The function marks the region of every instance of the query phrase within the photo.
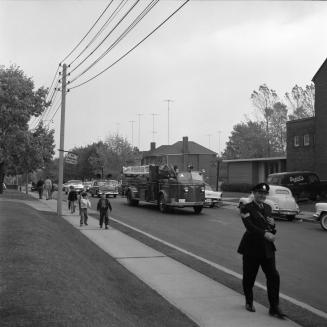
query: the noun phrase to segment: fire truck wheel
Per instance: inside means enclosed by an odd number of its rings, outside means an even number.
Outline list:
[[[203,208],[202,206],[195,206],[193,207],[194,209],[195,214],[200,214]]]
[[[160,212],[165,213],[168,211],[168,210],[165,199],[163,194],[161,194],[159,200],[159,208]]]

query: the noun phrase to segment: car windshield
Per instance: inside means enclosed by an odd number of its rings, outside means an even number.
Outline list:
[[[104,186],[108,184],[108,182],[103,181],[99,181],[98,184],[98,186]]]
[[[288,195],[291,193],[287,190],[281,189],[276,189],[275,192],[275,194],[281,194],[286,195],[284,194]]]
[[[117,186],[118,185],[118,181],[114,180],[110,180],[109,182],[108,180],[108,184],[111,186]]]
[[[193,171],[191,172],[182,172],[177,174],[177,178],[178,182],[185,184],[186,183],[203,184],[203,177],[199,172]]]
[[[80,180],[72,180],[67,183],[76,184],[82,184],[82,181]]]

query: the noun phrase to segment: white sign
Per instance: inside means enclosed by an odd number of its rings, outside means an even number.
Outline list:
[[[129,174],[133,175],[144,174],[148,174],[149,172],[149,166],[147,165],[145,166],[133,166],[123,167],[123,174]]]
[[[78,156],[76,154],[69,152],[68,152],[65,158],[65,162],[68,163],[76,165],[78,160]]]

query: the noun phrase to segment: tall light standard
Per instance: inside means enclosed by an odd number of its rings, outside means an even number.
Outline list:
[[[154,141],[154,136],[156,132],[155,129],[154,125],[155,127],[154,119],[155,121],[155,116],[159,116],[158,115],[157,113],[153,113],[149,115],[152,115],[152,126],[153,124],[152,129],[152,141]]]
[[[144,115],[139,113],[137,114],[138,118],[138,147],[140,151],[140,129],[141,131],[140,126],[140,117]]]
[[[213,134],[207,134],[209,141],[209,148],[211,151],[211,135]]]
[[[132,150],[134,148],[133,139],[133,125],[135,122],[136,121],[133,120],[129,121],[131,123],[132,131]]]
[[[220,141],[221,131],[220,130],[216,133],[218,133],[218,155],[220,156],[221,149],[220,146]]]
[[[170,143],[170,114],[169,116],[170,110],[170,103],[174,101],[171,99],[165,99],[167,100],[163,100],[167,102],[168,106],[168,146]]]

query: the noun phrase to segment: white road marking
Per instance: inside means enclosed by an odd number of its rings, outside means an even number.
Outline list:
[[[134,227],[119,220],[115,218],[111,217],[112,220],[120,224],[138,232],[152,239],[160,242],[181,252],[188,255],[193,257],[220,270],[241,280],[242,280],[242,275],[227,268],[190,252],[173,244],[163,240],[139,229]],[[280,297],[292,303],[313,313],[327,320],[327,313],[313,307],[312,306],[301,301],[299,301],[287,295],[280,293]],[[255,285],[261,289],[266,290],[266,287],[260,283],[256,282],[255,281]]]

